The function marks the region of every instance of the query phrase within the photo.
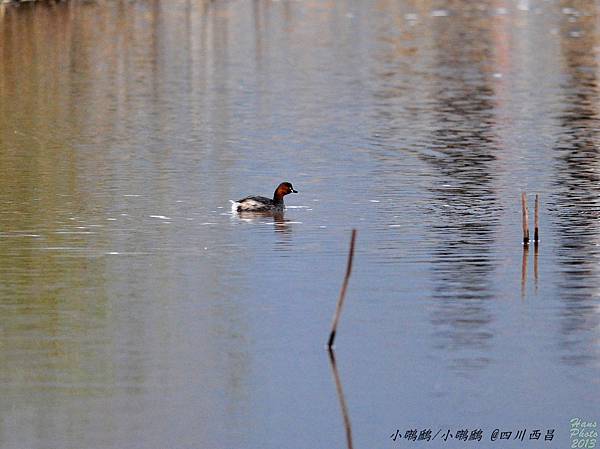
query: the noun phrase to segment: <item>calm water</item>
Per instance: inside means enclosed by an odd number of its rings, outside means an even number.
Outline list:
[[[343,448],[348,444],[335,376],[346,403],[354,448],[438,447],[569,448],[569,418],[600,421],[600,65],[600,5],[592,1],[244,1],[148,0],[0,6],[0,447],[17,449],[108,448]],[[301,194],[288,196],[285,217],[240,217],[231,214],[229,201],[250,194],[269,195],[282,180],[290,180]],[[324,348],[345,265],[349,234],[352,227],[359,229],[355,265],[337,338],[335,372]],[[520,191],[527,191],[531,210],[535,193],[541,194],[541,246],[524,251],[520,233]],[[411,429],[441,431],[434,442],[390,438]],[[483,429],[482,443],[456,441],[457,430]],[[495,428],[514,432],[510,440],[489,442]],[[540,441],[528,440],[533,429],[543,432]],[[515,431],[526,429],[525,441],[514,440]],[[543,441],[547,429],[555,429],[554,441]]]

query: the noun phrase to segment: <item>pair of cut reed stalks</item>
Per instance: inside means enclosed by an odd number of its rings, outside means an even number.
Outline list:
[[[529,211],[527,203],[526,193],[522,192],[521,196],[522,210],[523,241],[523,245],[529,245],[530,241],[529,220]],[[539,241],[539,205],[540,203],[538,194],[536,194],[535,199],[534,222],[534,244],[538,245]]]

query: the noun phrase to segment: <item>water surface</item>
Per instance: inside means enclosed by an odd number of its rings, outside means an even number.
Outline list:
[[[599,419],[600,190],[598,54],[598,6],[596,2],[520,1],[164,1],[129,2],[69,2],[54,4],[0,5],[0,427],[0,446],[8,448],[334,448],[348,444],[333,370],[324,347],[344,270],[350,229],[359,229],[355,265],[336,342],[336,370],[351,424],[354,447],[434,447],[439,443],[390,438],[397,431],[483,429],[484,443],[455,443],[467,447],[490,444],[492,430],[527,430],[526,440],[494,441],[494,447],[569,447],[569,418]],[[285,179],[301,193],[287,197],[284,217],[241,217],[231,213],[229,201],[251,194],[268,195]],[[524,249],[521,242],[520,192],[527,191],[531,211],[535,193],[541,194],[541,244]],[[527,440],[534,428],[542,431],[541,441]],[[554,442],[543,441],[547,429],[555,429]]]

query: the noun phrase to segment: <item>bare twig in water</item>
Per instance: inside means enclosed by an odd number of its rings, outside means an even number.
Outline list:
[[[330,348],[328,348],[329,358],[330,358],[331,366],[341,410],[346,434],[347,445],[348,449],[353,449],[351,425],[340,378],[337,368],[336,363],[334,351]]]
[[[332,327],[328,342],[328,348],[332,348],[336,334],[338,322],[340,317],[342,307],[344,300],[347,287],[352,268],[354,250],[356,235],[356,229],[353,229],[351,238],[350,247],[348,258],[347,267],[346,273],[337,303],[335,312],[332,324]]]
[[[522,214],[523,236],[523,244],[528,246],[529,242],[529,231],[528,212],[528,208],[527,204],[526,193],[524,191],[521,196],[522,202]]]
[[[535,201],[534,223],[534,242],[536,246],[539,242],[539,206],[540,202],[539,201],[539,196],[540,195],[536,194]]]

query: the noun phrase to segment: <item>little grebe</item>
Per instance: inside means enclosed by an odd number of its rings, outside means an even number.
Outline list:
[[[276,189],[272,199],[260,196],[249,196],[232,203],[237,212],[258,212],[281,211],[285,208],[283,197],[288,194],[293,193],[298,193],[289,182],[282,182]]]

